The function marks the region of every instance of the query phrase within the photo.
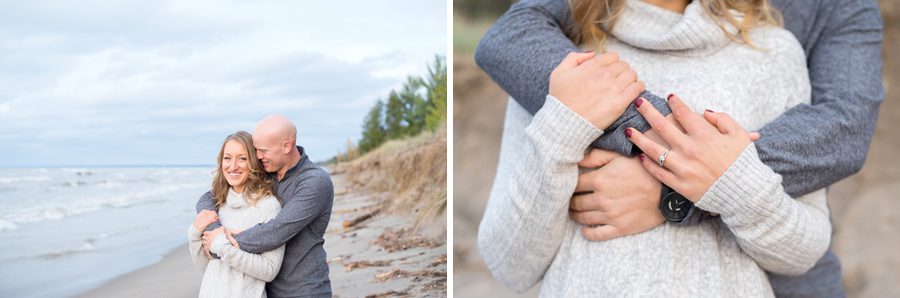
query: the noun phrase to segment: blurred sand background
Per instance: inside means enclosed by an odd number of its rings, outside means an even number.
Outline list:
[[[839,182],[830,188],[829,199],[834,227],[833,248],[840,258],[843,269],[843,280],[848,297],[884,297],[900,294],[900,213],[900,202],[897,198],[900,193],[900,164],[896,155],[900,150],[900,135],[895,131],[900,121],[900,53],[900,2],[889,0],[879,0],[885,25],[884,48],[883,46],[885,101],[882,105],[875,133],[864,168],[857,174]],[[454,166],[454,293],[462,297],[500,297],[517,295],[493,280],[477,251],[477,230],[493,180],[498,156],[507,96],[474,62],[472,51],[480,38],[496,16],[483,13],[472,16],[467,11],[489,11],[492,7],[481,7],[471,1],[456,0],[454,22]],[[537,296],[536,286],[522,296]],[[500,6],[508,7],[508,2],[498,1]]]

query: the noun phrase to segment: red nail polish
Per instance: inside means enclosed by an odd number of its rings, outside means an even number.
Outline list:
[[[667,101],[671,100],[671,98],[675,95],[673,94],[669,94],[667,97]]]
[[[713,110],[707,109],[704,111],[711,113],[715,113]]]
[[[638,108],[642,105],[643,101],[643,99],[639,97],[639,98],[636,99],[634,105],[635,103],[635,107]]]
[[[624,132],[626,136],[626,137],[630,139],[632,135],[632,130],[631,128],[627,128]]]
[[[643,161],[644,161],[645,157],[644,154],[640,154],[639,157],[640,160]]]

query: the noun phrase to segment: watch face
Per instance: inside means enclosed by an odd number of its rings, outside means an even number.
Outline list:
[[[685,219],[693,205],[692,202],[676,192],[672,191],[665,196],[660,203],[660,209],[665,218],[671,221],[679,222]]]

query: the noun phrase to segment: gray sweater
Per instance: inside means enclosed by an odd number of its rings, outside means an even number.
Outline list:
[[[782,190],[780,177],[760,161],[755,147],[751,144],[697,203],[699,207],[722,215],[691,226],[662,225],[643,233],[600,242],[589,241],[580,236],[578,225],[567,218],[568,202],[577,180],[577,163],[592,140],[605,133],[589,124],[554,98],[549,98],[533,118],[515,100],[509,103],[497,175],[479,232],[479,247],[487,265],[499,281],[516,290],[525,290],[541,279],[541,295],[567,297],[628,296],[632,295],[692,297],[764,297],[774,295],[763,269],[784,274],[799,274],[811,268],[827,249],[831,233],[824,188],[794,200]],[[791,34],[780,28],[755,29],[750,36],[764,51],[731,42],[696,2],[688,6],[683,16],[636,0],[629,0],[606,47],[617,52],[640,74],[650,90],[673,90],[696,110],[706,108],[727,112],[748,129],[755,130],[797,104],[810,102],[810,88],[802,49]]]
[[[276,183],[278,194],[283,203],[282,209],[273,220],[254,226],[234,236],[242,250],[248,252],[258,254],[273,250],[283,245],[285,246],[284,258],[278,275],[266,285],[268,297],[331,297],[331,287],[324,243],[324,235],[332,212],[334,188],[329,174],[310,160],[303,148],[297,146],[302,156],[298,164],[287,171],[282,180]],[[215,210],[214,199],[208,191],[197,202],[197,211],[206,210]],[[207,230],[219,227],[217,223],[209,226]]]
[[[785,192],[795,197],[823,188],[858,171],[862,167],[877,117],[879,106],[884,96],[881,84],[881,56],[882,24],[876,0],[770,0],[785,15],[785,27],[800,41],[806,54],[813,91],[811,104],[799,104],[760,129],[764,137],[756,144],[761,160],[776,172],[782,175]],[[543,104],[550,72],[568,52],[578,50],[560,29],[572,25],[566,0],[521,0],[501,17],[482,39],[476,52],[476,61],[496,82],[533,115]],[[830,250],[812,270],[801,276],[793,277],[770,273],[773,286],[778,296],[805,297],[824,297],[843,296],[839,263]],[[618,133],[607,133],[594,142],[594,146],[625,153],[631,152],[631,144]],[[645,121],[631,108],[609,129],[619,131],[625,127],[649,128]],[[657,108],[665,105],[659,97],[645,95]]]

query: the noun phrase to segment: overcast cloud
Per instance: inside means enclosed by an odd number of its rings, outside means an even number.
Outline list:
[[[359,140],[362,118],[375,101],[401,85],[407,75],[423,75],[435,54],[446,56],[446,1],[161,1],[0,1],[0,22],[0,166],[139,165],[213,164],[223,137],[237,130],[251,131],[258,120],[269,114],[285,114],[298,125],[300,145],[305,146],[313,160],[324,160],[346,146],[347,139]]]

